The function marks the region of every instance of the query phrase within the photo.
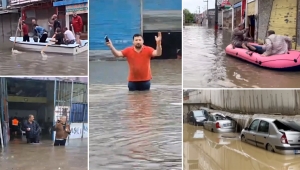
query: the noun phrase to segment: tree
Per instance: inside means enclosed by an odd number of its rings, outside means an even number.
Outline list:
[[[188,23],[193,23],[194,21],[194,17],[192,13],[189,13],[191,12],[187,9],[185,9],[184,8],[183,13],[185,17],[185,21],[183,22]]]

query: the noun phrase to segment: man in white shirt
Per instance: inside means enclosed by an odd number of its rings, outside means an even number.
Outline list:
[[[71,32],[66,26],[64,29],[65,44],[74,44],[75,42],[75,37],[73,33],[72,34],[72,30]]]

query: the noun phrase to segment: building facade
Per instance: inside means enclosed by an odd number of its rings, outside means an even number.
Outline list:
[[[90,0],[90,27],[92,36],[90,38],[90,45],[89,47],[91,51],[101,51],[102,54],[110,55],[109,50],[105,44],[104,38],[106,34],[111,40],[117,49],[122,49],[132,45],[132,36],[135,34],[139,34],[143,35],[145,44],[151,46],[155,47],[155,41],[154,37],[158,31],[161,31],[164,40],[162,45],[164,49],[162,58],[172,57],[176,58],[177,49],[181,49],[181,40],[182,18],[182,9],[181,0],[167,0],[163,1],[159,0],[124,0],[121,6],[117,0],[103,0],[99,1],[95,0]],[[172,47],[168,44],[173,44]],[[167,43],[171,41],[172,43]]]
[[[65,9],[62,15],[64,19],[64,23],[66,27],[70,28],[70,23],[72,20],[72,15],[75,10],[79,16],[82,18],[83,22],[83,26],[82,30],[83,30],[81,37],[81,39],[87,39],[88,37],[88,0],[60,0],[62,1],[53,2],[53,6],[56,7],[60,7]]]
[[[300,50],[300,4],[299,0],[288,0],[284,1],[280,0],[247,0],[247,15],[248,25],[250,29],[250,34],[255,40],[262,41],[266,38],[268,30],[274,30],[276,34],[289,36],[293,41],[293,49]],[[244,8],[243,1],[245,5],[246,0],[228,0],[233,5],[235,9],[234,14],[234,26],[242,22],[242,13]],[[230,20],[230,16],[232,16],[232,10],[230,9],[225,11],[224,10],[223,21],[224,27],[231,29],[230,27],[232,23]]]

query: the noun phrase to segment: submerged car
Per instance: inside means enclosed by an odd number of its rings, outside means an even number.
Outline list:
[[[269,151],[274,152],[281,154],[300,154],[300,126],[293,121],[288,121],[269,118],[256,118],[251,122],[250,126],[243,129],[241,133],[241,140],[248,143],[265,149]]]
[[[208,119],[205,121],[204,122],[204,127],[207,131],[208,130],[212,132],[221,133],[235,132],[236,122],[232,119],[231,119],[220,113],[212,113],[208,115]]]
[[[195,111],[190,111],[187,115],[188,122],[194,125],[203,126],[203,123],[206,119],[207,121],[208,113],[206,110],[193,110]]]

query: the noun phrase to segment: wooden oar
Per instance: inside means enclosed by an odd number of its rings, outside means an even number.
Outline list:
[[[54,44],[56,42],[49,41],[49,44],[48,42],[46,46],[42,48],[41,53],[41,54],[45,54],[44,51],[48,46]]]
[[[14,43],[13,46],[12,51],[13,53],[14,49],[16,41],[18,31],[21,18],[21,16],[18,21],[17,27],[15,35]]]

